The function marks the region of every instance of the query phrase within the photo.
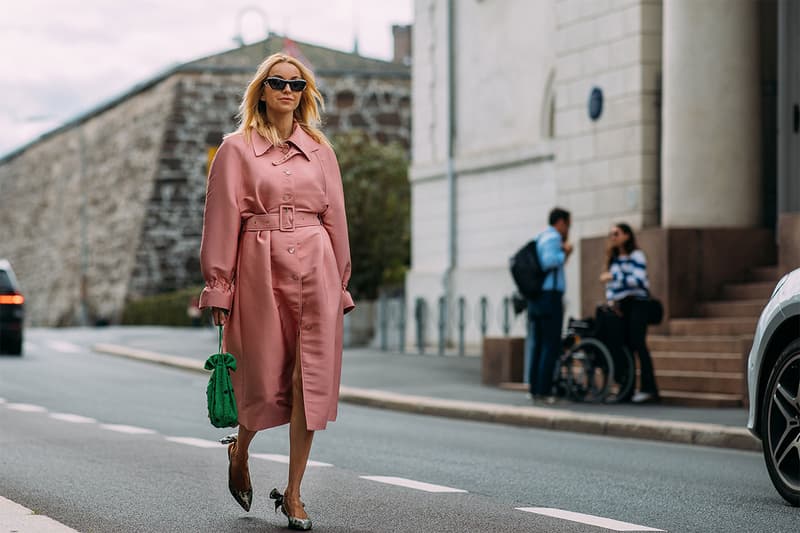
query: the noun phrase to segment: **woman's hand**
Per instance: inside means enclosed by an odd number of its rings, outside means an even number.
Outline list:
[[[600,276],[600,281],[603,283],[607,283],[613,280],[613,276],[610,272],[606,271],[607,272],[603,272]]]
[[[212,317],[215,325],[220,326],[224,326],[226,322],[228,314],[228,310],[222,308],[214,307],[212,309]]]

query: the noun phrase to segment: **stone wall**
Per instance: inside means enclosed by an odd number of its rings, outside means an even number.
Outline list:
[[[81,322],[81,284],[85,275],[87,319],[91,321],[115,319],[124,302],[146,205],[150,195],[166,120],[172,105],[175,81],[169,78],[144,90],[103,112],[55,132],[0,161],[0,255],[10,260],[25,292],[29,324],[46,326],[72,324]]]
[[[157,158],[157,168],[136,254],[136,263],[129,287],[129,298],[175,290],[202,282],[199,261],[199,250],[202,227],[209,153],[222,142],[223,135],[235,129],[235,118],[244,87],[249,80],[247,75],[222,75],[198,73],[175,75],[176,88],[174,102],[166,118],[163,139]]]
[[[402,77],[373,77],[349,75],[335,76],[320,76],[317,82],[325,100],[324,129],[327,134],[356,129],[364,131],[370,136],[382,143],[395,142],[410,150],[411,140],[411,85],[410,76]]]

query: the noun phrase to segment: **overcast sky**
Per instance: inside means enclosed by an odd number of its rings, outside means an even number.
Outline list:
[[[0,0],[0,156],[16,148],[81,113],[174,65],[234,47],[233,38],[240,26],[246,43],[263,39],[266,30],[289,35],[292,39],[352,51],[354,34],[357,27],[360,54],[390,60],[393,48],[390,25],[412,23],[413,0],[296,0],[292,1],[260,0]]]

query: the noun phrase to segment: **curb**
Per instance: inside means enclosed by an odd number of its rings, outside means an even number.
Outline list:
[[[10,500],[0,496],[0,531],[18,532],[21,533],[31,532],[46,533],[78,533],[77,531],[53,519],[43,515],[38,514],[31,510]]]
[[[436,398],[345,386],[340,386],[339,400],[347,403],[411,413],[543,429],[675,443],[707,446],[748,451],[761,451],[761,443],[744,428],[714,424],[656,420],[612,415],[589,415],[537,407],[523,407]],[[199,360],[178,356],[168,355],[111,344],[96,344],[92,348],[95,352],[164,365],[208,374]]]

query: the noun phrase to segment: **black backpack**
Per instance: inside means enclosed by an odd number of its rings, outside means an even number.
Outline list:
[[[519,292],[525,297],[531,300],[538,298],[542,290],[542,287],[547,276],[553,270],[544,270],[541,265],[537,249],[537,241],[534,239],[526,244],[514,254],[510,261],[510,270]]]

